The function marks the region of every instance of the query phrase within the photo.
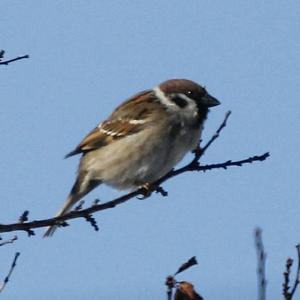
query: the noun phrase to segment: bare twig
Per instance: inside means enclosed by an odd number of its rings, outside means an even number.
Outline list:
[[[23,224],[24,223],[28,221],[29,211],[27,210],[25,210],[19,218],[19,223]],[[35,235],[34,231],[29,228],[25,230],[30,238],[30,236],[33,236]]]
[[[78,204],[75,208],[74,210],[78,211],[82,209],[85,202],[84,200],[80,200]]]
[[[297,254],[297,259],[298,259],[296,275],[295,280],[293,284],[292,288],[291,288],[290,283],[290,279],[291,269],[294,261],[290,258],[287,259],[286,264],[286,269],[284,273],[283,272],[284,277],[283,290],[284,299],[287,300],[292,300],[297,288],[299,283],[300,283],[300,244],[298,244],[297,246],[296,244]],[[290,287],[291,289],[291,291],[290,292]]]
[[[256,161],[263,161],[267,159],[270,155],[269,152],[267,152],[263,154],[258,156],[253,156],[246,159],[235,161],[229,160],[225,162],[216,164],[212,164],[199,166],[199,162],[194,160],[192,162],[185,166],[176,170],[173,170],[159,180],[155,183],[159,185],[173,177],[177,176],[183,173],[197,171],[202,171],[204,172],[209,170],[218,169],[225,169],[225,171],[228,167],[237,166],[241,167],[243,165],[248,163],[252,163]]]
[[[28,220],[29,211],[27,210],[25,210],[19,218],[19,222],[22,223],[27,222],[25,221],[29,221]]]
[[[2,59],[4,56],[5,51],[4,50],[0,50],[0,65],[7,65],[13,62],[20,60],[29,58],[29,55],[18,56],[18,57],[8,60],[4,61],[2,61]]]
[[[283,272],[284,277],[283,290],[284,299],[287,300],[291,300],[289,291],[290,287],[290,278],[291,268],[293,264],[293,259],[289,258],[288,258],[286,262],[286,268],[284,274]]]
[[[206,151],[210,146],[219,136],[222,130],[226,127],[227,123],[227,121],[230,115],[231,115],[231,111],[228,111],[225,116],[224,120],[223,121],[215,133],[203,148],[200,147],[198,155],[196,152],[196,157],[197,157],[201,158],[199,157],[203,156]]]
[[[198,263],[195,256],[192,257],[186,262],[182,264],[174,275],[175,276],[180,273],[186,270],[192,266],[198,264]]]
[[[12,244],[13,242],[17,240],[17,236],[13,236],[13,237],[7,240],[5,240],[1,242],[0,243],[0,247],[8,244]]]
[[[32,229],[54,225],[60,225],[65,221],[77,218],[82,218],[89,219],[92,214],[96,212],[108,209],[113,208],[134,198],[141,195],[145,196],[145,192],[143,188],[137,190],[124,195],[108,202],[99,204],[94,204],[89,208],[77,210],[76,209],[63,216],[40,220],[37,220],[29,222],[6,224],[0,224],[0,233],[15,231],[26,231],[30,235],[34,234],[33,233]],[[230,114],[229,111],[226,115],[224,120],[216,133],[208,143],[203,147],[204,151],[195,151],[195,156],[190,163],[183,167],[176,170],[172,170],[167,174],[152,184],[155,188],[152,190],[160,193],[166,197],[167,193],[161,186],[161,184],[174,177],[187,172],[200,171],[204,172],[208,170],[219,169],[226,169],[233,166],[241,166],[248,163],[252,163],[258,161],[264,161],[269,157],[269,153],[265,153],[262,155],[250,157],[246,159],[235,161],[230,160],[222,163],[199,166],[199,160],[203,155],[208,147],[214,142],[219,135],[222,129],[226,126],[226,122]],[[149,192],[148,198],[151,194]]]
[[[89,222],[94,229],[95,231],[99,231],[99,227],[95,219],[92,215],[89,215],[85,217],[86,221]]]
[[[176,281],[173,276],[168,276],[166,279],[165,285],[167,286],[167,300],[172,300],[173,290],[174,289],[176,285]]]
[[[297,266],[296,277],[294,283],[291,293],[291,297],[293,297],[294,294],[300,281],[300,244],[298,244],[297,246],[296,244],[297,254],[298,263]]]
[[[9,281],[15,267],[16,267],[16,263],[18,258],[20,254],[19,252],[16,252],[14,258],[13,262],[12,263],[9,271],[3,282],[0,286],[0,294],[3,291],[6,285]]]
[[[257,258],[257,268],[258,288],[258,300],[265,300],[266,298],[266,284],[267,284],[265,276],[265,272],[266,254],[264,251],[264,248],[262,238],[262,231],[260,228],[256,228],[255,231],[255,242]]]

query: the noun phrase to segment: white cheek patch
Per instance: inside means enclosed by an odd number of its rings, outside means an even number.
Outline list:
[[[187,106],[183,108],[182,107],[182,112],[183,111],[188,114],[194,116],[192,117],[196,117],[198,114],[198,109],[195,101],[191,99],[187,96],[184,94],[180,93],[179,96],[187,102]]]
[[[196,118],[198,115],[198,111],[197,106],[195,101],[184,94],[181,93],[177,95],[187,102],[187,106],[183,108],[180,108],[177,104],[172,101],[169,100],[161,89],[157,86],[153,90],[156,96],[161,102],[164,105],[168,108],[174,111],[176,111],[188,117]]]
[[[162,92],[160,88],[158,86],[153,89],[153,90],[157,98],[160,100],[162,104],[169,108],[171,108],[179,110],[178,106],[174,103],[168,99],[164,93],[165,92]]]
[[[196,109],[196,105],[195,101],[191,99],[187,96],[184,94],[180,93],[179,96],[186,101],[188,105],[183,109]]]

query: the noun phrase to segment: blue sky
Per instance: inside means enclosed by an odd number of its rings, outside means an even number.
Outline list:
[[[157,195],[145,201],[134,200],[117,208],[95,215],[101,230],[97,234],[86,222],[79,220],[72,222],[70,227],[57,233],[53,239],[41,239],[42,231],[36,230],[37,237],[29,238],[20,232],[18,242],[1,248],[0,270],[3,278],[16,250],[21,252],[17,268],[3,294],[4,299],[100,299],[165,299],[164,279],[189,257],[196,255],[200,264],[177,277],[192,282],[206,299],[256,299],[256,259],[252,234],[254,227],[261,225],[267,256],[268,299],[281,299],[282,273],[287,256],[296,256],[294,246],[300,242],[299,165],[300,57],[300,4],[295,1],[235,1],[203,1],[199,0],[181,1],[108,0],[98,1],[27,1],[1,0],[0,48],[6,50],[6,58],[29,53],[30,59],[0,67],[0,142],[1,223],[14,222],[25,209],[29,209],[31,219],[51,217],[62,204],[74,180],[78,158],[63,160],[63,156],[75,147],[84,135],[100,121],[106,118],[115,106],[133,94],[169,78],[189,78],[206,86],[209,92],[221,101],[223,105],[213,108],[205,125],[204,139],[208,139],[221,122],[227,109],[233,112],[228,125],[220,137],[203,158],[202,163],[213,163],[242,158],[270,151],[272,157],[265,162],[227,170],[182,175],[163,185],[169,193],[168,199]],[[90,201],[99,196],[103,202],[112,199],[121,193],[102,186],[87,197]]]

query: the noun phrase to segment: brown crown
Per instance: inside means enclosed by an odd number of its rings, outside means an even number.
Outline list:
[[[185,93],[188,91],[194,92],[196,94],[203,94],[205,93],[205,89],[203,87],[196,83],[190,80],[184,79],[172,79],[164,82],[160,84],[160,88],[165,94],[176,93]]]

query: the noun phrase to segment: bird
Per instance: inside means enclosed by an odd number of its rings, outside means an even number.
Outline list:
[[[112,113],[109,118],[102,122],[86,135],[77,147],[64,157],[67,158],[76,155],[81,155],[75,182],[63,206],[56,216],[62,216],[69,212],[76,203],[91,191],[100,185],[104,184],[120,190],[139,188],[153,183],[173,169],[176,164],[182,160],[186,153],[196,148],[210,107],[220,105],[219,101],[208,93],[205,87],[193,81],[186,79],[171,79],[163,82],[151,89],[145,90],[136,94],[118,106]],[[43,237],[51,237],[59,225],[49,226]]]

